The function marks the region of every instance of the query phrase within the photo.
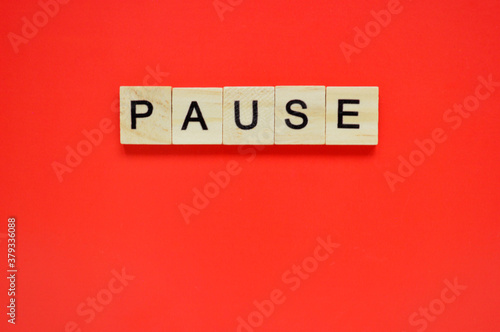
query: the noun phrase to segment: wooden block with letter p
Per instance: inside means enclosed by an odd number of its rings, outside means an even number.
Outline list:
[[[326,145],[378,145],[378,87],[327,87],[326,141]]]
[[[251,144],[258,145],[274,143],[274,87],[224,87],[224,94],[223,98],[224,102],[223,111],[223,144]]]
[[[122,144],[171,144],[171,87],[143,86],[122,86],[120,89],[120,140]]]
[[[173,144],[222,144],[222,88],[174,88],[172,95],[172,126]]]
[[[325,112],[326,108],[325,91],[325,86],[277,86],[275,89],[275,144],[325,144]]]

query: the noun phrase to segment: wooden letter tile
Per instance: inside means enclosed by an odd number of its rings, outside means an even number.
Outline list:
[[[224,100],[223,113],[223,143],[228,145],[243,144],[274,144],[274,87],[225,87],[223,99]]]
[[[326,144],[331,145],[378,145],[378,87],[327,87]]]
[[[222,88],[174,88],[172,95],[172,126],[173,144],[222,144]]]
[[[171,144],[171,87],[135,86],[122,86],[120,89],[120,140],[122,144]]]
[[[275,144],[325,144],[325,86],[277,86],[275,90]]]

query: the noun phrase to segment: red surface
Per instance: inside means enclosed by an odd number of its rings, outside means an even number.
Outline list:
[[[500,83],[500,3],[496,1],[401,1],[402,10],[348,62],[340,49],[341,42],[354,44],[355,27],[364,28],[373,18],[370,12],[387,8],[389,1],[237,1],[220,19],[211,0],[205,1],[69,1],[15,52],[8,33],[22,36],[23,16],[30,20],[42,9],[36,1],[1,2],[2,110],[0,244],[3,270],[7,270],[7,217],[17,218],[17,314],[15,327],[6,322],[7,280],[0,281],[1,331],[71,331],[72,321],[83,331],[238,331],[238,317],[256,319],[258,331],[500,331],[499,242],[499,86],[466,118],[445,120],[447,110],[475,93],[479,75]],[[378,147],[292,146],[267,146],[253,158],[253,146],[242,151],[233,146],[161,146],[125,147],[119,144],[117,102],[119,85],[141,85],[145,83],[175,86],[280,85],[380,86],[380,128]],[[236,164],[238,174],[187,224],[179,209],[180,204],[192,205],[194,191],[212,183],[211,175]],[[52,163],[66,164],[67,149],[85,145],[84,131],[97,129],[102,119],[111,119],[113,127],[82,161],[59,179]],[[399,158],[419,157],[415,140],[429,139],[436,128],[442,128],[446,137],[424,161],[391,188],[386,179],[387,172],[398,174]],[[341,245],[315,267],[313,260],[319,238],[328,239]],[[259,322],[254,303],[276,298],[275,288],[283,292],[272,313]],[[90,310],[85,302],[98,294],[107,301],[108,286],[117,291],[108,305]],[[293,266],[305,261],[313,271],[304,279],[290,279]],[[123,270],[134,278],[118,288],[113,272]],[[456,296],[446,289],[454,280],[468,287]],[[161,76],[145,78],[157,65]],[[421,311],[432,305],[429,315]]]

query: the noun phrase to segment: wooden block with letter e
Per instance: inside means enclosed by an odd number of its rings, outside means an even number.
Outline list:
[[[326,144],[331,145],[378,145],[378,87],[327,87],[327,103],[326,126]]]
[[[171,144],[171,87],[143,86],[122,86],[120,89],[120,140],[122,144]]]
[[[222,88],[174,88],[172,95],[172,126],[173,144],[222,144]]]
[[[274,87],[225,87],[223,98],[224,102],[223,111],[223,144],[252,144],[256,145],[263,144],[274,144]]]
[[[325,86],[277,86],[275,89],[275,144],[325,144],[325,113],[326,109],[325,90]]]

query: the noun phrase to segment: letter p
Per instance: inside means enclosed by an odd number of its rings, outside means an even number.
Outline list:
[[[137,118],[145,118],[151,116],[153,112],[153,106],[150,101],[142,100],[132,100],[131,103],[131,129],[136,129],[137,122]],[[145,113],[137,113],[136,110],[136,106],[138,105],[143,105],[147,106],[147,112]]]

